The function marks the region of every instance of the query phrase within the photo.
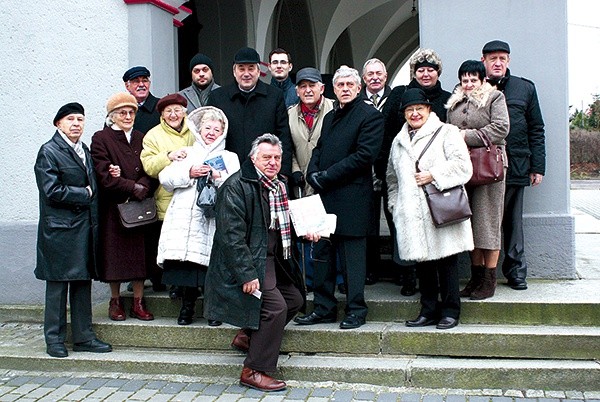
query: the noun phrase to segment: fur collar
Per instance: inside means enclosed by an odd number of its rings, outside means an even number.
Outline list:
[[[445,107],[450,110],[454,109],[458,104],[464,101],[469,102],[473,104],[478,108],[484,107],[487,103],[491,94],[495,89],[489,83],[485,82],[480,87],[475,89],[468,95],[465,94],[461,86],[458,84],[453,93],[449,99]]]

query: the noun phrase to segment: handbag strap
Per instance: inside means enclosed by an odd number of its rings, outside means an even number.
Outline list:
[[[489,149],[492,144],[492,143],[488,136],[485,133],[477,131],[476,133],[482,141],[484,144],[483,148],[484,147]]]
[[[419,161],[424,154],[430,146],[431,144],[439,133],[443,125],[439,127],[433,135],[432,137],[426,145],[417,159],[415,163],[416,171],[419,172],[420,172],[419,165]]]

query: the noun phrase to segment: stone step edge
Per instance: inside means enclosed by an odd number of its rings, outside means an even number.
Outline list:
[[[280,356],[278,376],[286,380],[305,381],[328,381],[414,388],[496,389],[563,389],[589,392],[600,390],[600,364],[596,361],[533,360],[529,359],[497,359],[429,357],[335,356],[308,356],[291,354]],[[148,374],[174,374],[194,376],[207,375],[237,380],[244,358],[243,354],[220,354],[160,349],[136,349],[118,350],[105,354],[71,352],[69,357],[64,359],[51,358],[45,354],[44,347],[40,346],[28,349],[3,347],[0,351],[0,368],[20,370],[110,372],[125,370],[129,373]]]

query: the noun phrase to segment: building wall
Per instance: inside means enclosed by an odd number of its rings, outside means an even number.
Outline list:
[[[527,255],[530,276],[549,278],[575,278],[574,218],[570,213],[569,196],[569,133],[568,129],[567,12],[566,0],[558,0],[551,3],[540,0],[528,1],[526,8],[520,0],[500,0],[492,2],[461,0],[442,2],[434,0],[419,0],[421,47],[435,49],[443,59],[443,72],[441,79],[444,88],[451,91],[458,81],[457,72],[459,65],[466,59],[480,59],[482,46],[490,40],[502,39],[511,45],[511,59],[509,67],[511,74],[528,78],[535,83],[546,127],[546,138],[547,170],[542,184],[535,188],[525,188],[525,216],[524,223]]]

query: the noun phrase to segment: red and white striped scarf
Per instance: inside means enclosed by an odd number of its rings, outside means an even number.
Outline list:
[[[269,191],[270,222],[269,229],[279,230],[281,234],[283,249],[283,255],[284,259],[289,259],[291,255],[291,225],[289,211],[288,198],[285,184],[277,178],[271,180],[264,175],[261,171],[257,169],[260,183]]]

